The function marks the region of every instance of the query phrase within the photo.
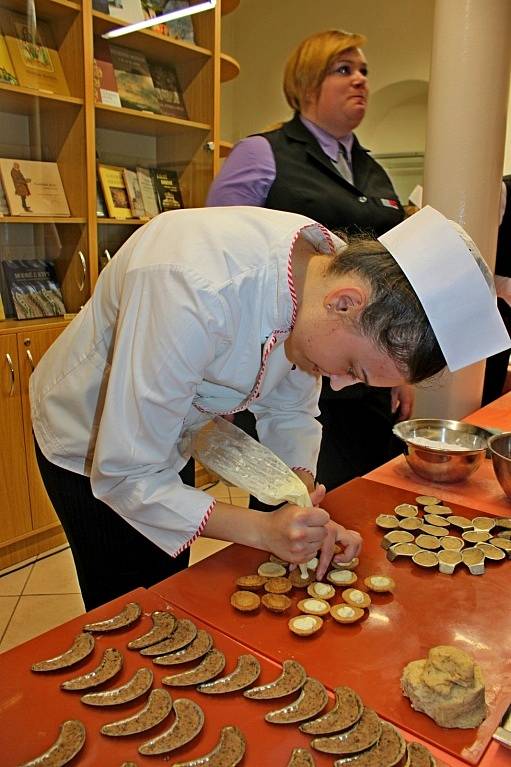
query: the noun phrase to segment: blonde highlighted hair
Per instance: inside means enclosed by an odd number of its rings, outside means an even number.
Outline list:
[[[339,30],[329,30],[312,35],[301,42],[289,57],[285,66],[283,88],[288,103],[294,111],[300,112],[305,98],[316,95],[324,79],[335,62],[343,52],[349,49],[358,48],[366,43],[366,39],[363,35]]]

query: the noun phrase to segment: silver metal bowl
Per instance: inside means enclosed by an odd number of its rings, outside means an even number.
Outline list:
[[[506,432],[490,437],[488,441],[488,446],[491,456],[493,466],[497,479],[505,494],[511,499],[511,432]]]
[[[443,419],[413,419],[396,424],[393,429],[394,433],[406,443],[405,457],[410,467],[421,477],[434,482],[458,482],[466,479],[479,467],[485,457],[490,432],[484,429],[465,422]]]

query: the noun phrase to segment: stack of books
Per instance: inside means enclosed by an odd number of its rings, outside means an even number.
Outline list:
[[[127,168],[99,163],[98,168],[99,183],[97,213],[99,217],[107,215],[111,218],[120,219],[127,219],[131,218],[148,219],[160,213],[184,207],[177,172],[169,168],[147,168],[143,167]]]
[[[148,61],[142,52],[115,45],[110,45],[100,37],[94,40],[94,78],[95,100],[99,103],[185,119],[188,117],[176,69],[172,64]]]
[[[189,0],[93,0],[93,9],[128,23],[132,23],[149,18],[154,18],[170,11],[183,9],[190,6]],[[188,16],[151,27],[151,31],[191,43],[195,43],[194,31],[192,18]]]

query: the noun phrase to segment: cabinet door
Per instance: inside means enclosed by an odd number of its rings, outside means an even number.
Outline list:
[[[0,506],[1,512],[0,541],[7,541],[23,535],[31,530],[32,525],[30,513],[29,493],[25,451],[25,439],[23,427],[21,392],[16,334],[0,335],[0,428],[2,433],[0,456]]]
[[[35,530],[57,523],[58,521],[43,484],[40,476],[35,455],[30,414],[30,406],[28,392],[28,381],[33,369],[44,353],[65,327],[59,326],[39,330],[22,332],[18,332],[18,351],[21,380],[23,420],[25,434],[26,456],[32,527]]]

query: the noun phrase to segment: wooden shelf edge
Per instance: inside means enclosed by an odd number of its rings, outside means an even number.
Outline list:
[[[63,317],[46,317],[29,320],[18,320],[10,318],[0,321],[0,335],[13,332],[14,331],[29,332],[46,328],[51,325],[53,327],[66,326],[70,320]],[[14,541],[12,540],[7,543],[11,543]],[[0,543],[0,546],[5,544]]]
[[[7,94],[30,98],[38,98],[51,101],[80,106],[84,105],[84,99],[76,97],[53,93],[46,91],[24,87],[17,85],[11,85],[7,83],[0,83],[0,93]]]
[[[231,56],[227,54],[221,53],[220,56],[221,78],[221,82],[226,82],[235,78],[239,75],[240,70],[240,66],[238,62]]]
[[[222,141],[220,141],[220,157],[223,158],[227,157],[234,145],[232,142]]]
[[[87,223],[86,217],[63,217],[41,216],[19,216],[1,215],[0,213],[0,223],[27,224],[75,224],[83,225]]]

